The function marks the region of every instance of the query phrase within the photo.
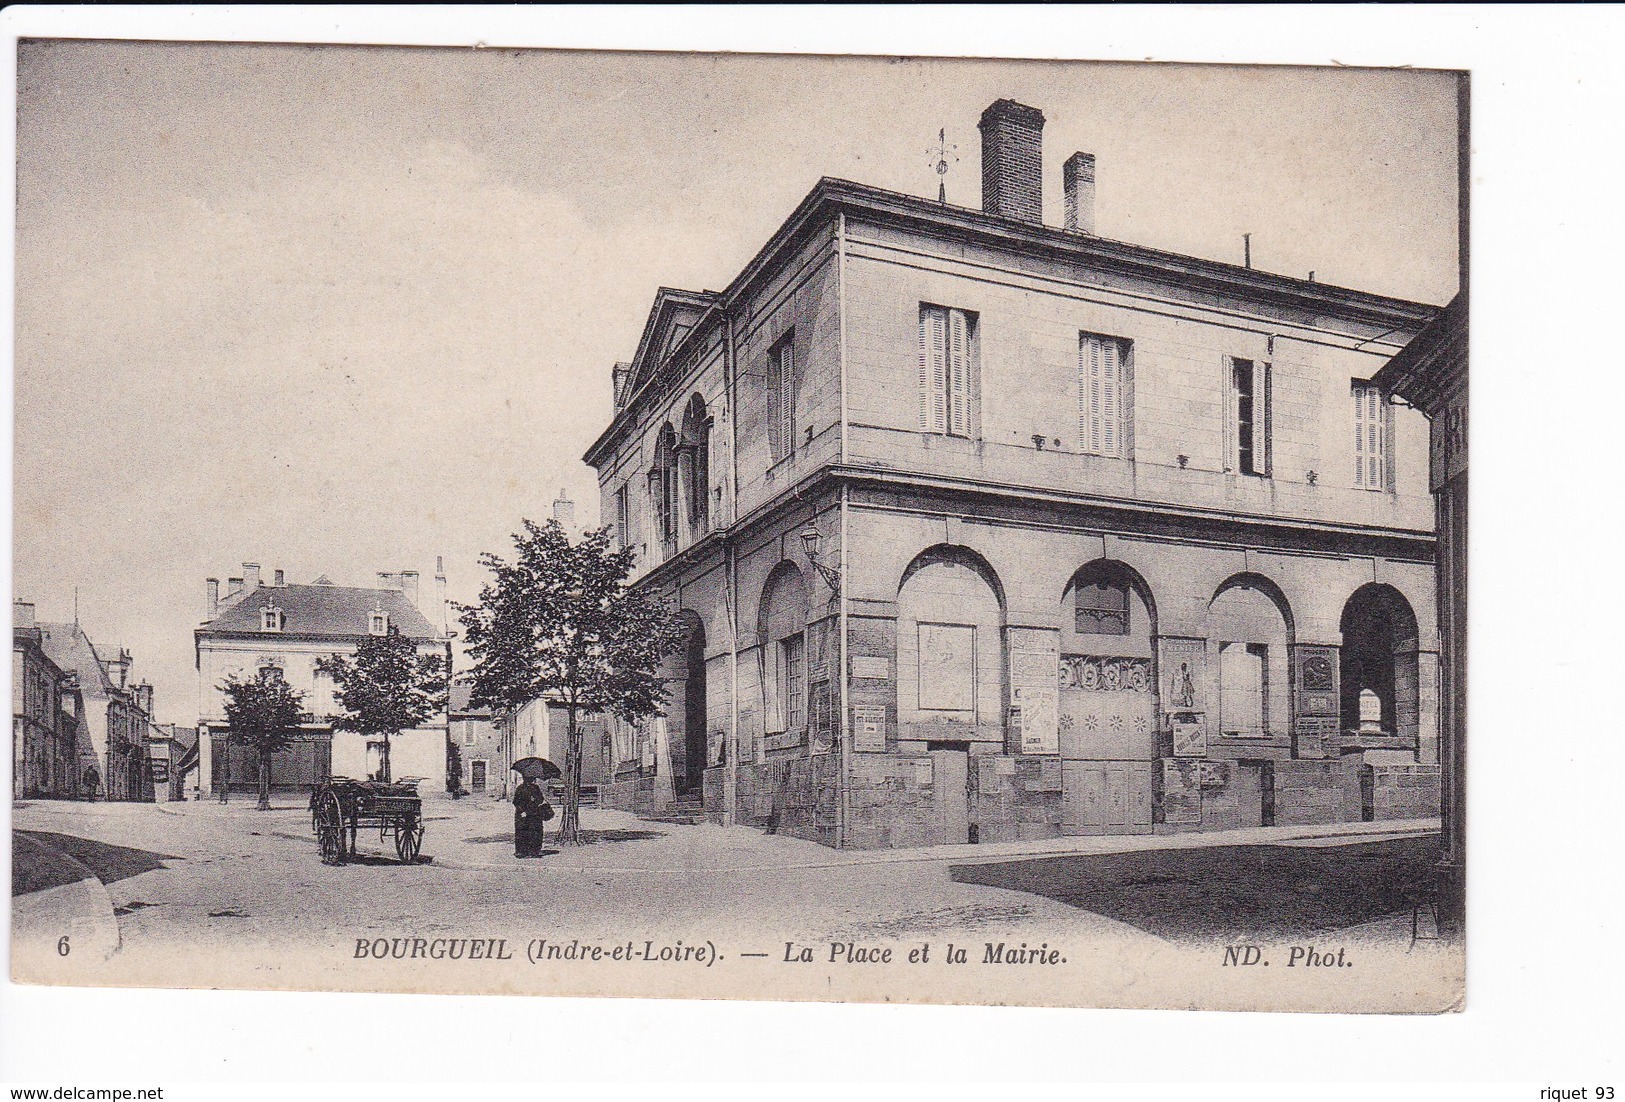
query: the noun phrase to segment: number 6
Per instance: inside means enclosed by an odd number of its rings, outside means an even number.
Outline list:
[[[63,935],[59,940],[57,946],[57,951],[60,956],[66,957],[71,951],[69,935]]]

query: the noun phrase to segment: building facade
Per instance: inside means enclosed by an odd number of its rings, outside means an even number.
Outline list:
[[[44,628],[36,622],[34,605],[14,601],[13,720],[13,795],[17,798],[76,798],[80,791],[80,736],[83,706],[76,675],[59,667],[46,653],[43,643]]]
[[[378,775],[384,750],[383,741],[333,729],[331,718],[339,709],[332,680],[314,669],[318,660],[337,653],[352,654],[362,639],[397,629],[425,652],[451,658],[445,622],[445,577],[438,565],[432,596],[421,593],[418,572],[379,573],[376,588],[337,586],[323,576],[310,585],[289,584],[279,569],[267,585],[256,563],[244,563],[244,576],[230,578],[223,594],[218,579],[207,579],[207,620],[195,630],[195,661],[199,679],[198,770],[202,795],[258,791],[257,760],[250,750],[232,743],[221,685],[229,674],[249,678],[270,669],[304,695],[307,712],[291,748],[271,759],[271,787],[280,791],[303,791],[333,775],[362,779]],[[388,750],[392,778],[423,778],[425,795],[445,791],[447,722],[444,712],[420,727],[391,738]]]
[[[1042,113],[1003,99],[983,113],[983,210],[968,209],[825,178],[723,292],[659,291],[633,360],[614,368],[616,417],[585,456],[600,476],[603,515],[639,553],[640,584],[668,596],[689,623],[689,644],[666,668],[672,698],[661,720],[613,734],[610,803],[642,810],[698,801],[709,815],[845,847],[877,847],[1437,815],[1438,647],[1425,419],[1372,386],[1371,376],[1436,314],[1425,305],[1111,241],[1094,233],[1094,158],[1078,153],[1064,163],[1065,225],[1042,224]]]
[[[118,801],[150,801],[154,796],[146,750],[148,730],[152,720],[153,692],[150,683],[131,683],[132,654],[120,646],[96,647],[78,622],[39,624],[42,651],[71,678],[78,691],[79,723],[77,776],[81,796]],[[86,781],[90,769],[94,766],[98,791],[90,792]]]
[[[489,708],[473,706],[470,701],[471,685],[454,683],[451,687],[448,714],[450,742],[457,747],[460,787],[467,794],[506,798],[509,790],[509,770],[513,760],[509,732],[495,721]]]

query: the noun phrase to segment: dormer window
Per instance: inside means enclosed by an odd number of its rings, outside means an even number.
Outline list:
[[[380,610],[375,610],[370,614],[369,625],[369,633],[378,636],[386,635],[388,631],[388,614]]]
[[[262,631],[269,632],[279,632],[283,630],[283,613],[280,608],[273,606],[262,607]]]

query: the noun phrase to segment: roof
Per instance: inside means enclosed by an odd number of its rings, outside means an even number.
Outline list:
[[[95,646],[77,623],[39,623],[42,633],[41,645],[47,656],[63,671],[76,673],[81,690],[84,694],[109,696],[119,691],[108,676]]]
[[[1094,269],[1175,284],[1197,293],[1224,295],[1304,312],[1313,317],[1345,319],[1400,330],[1420,330],[1438,311],[1430,305],[1171,252],[1000,216],[855,182],[827,177],[821,179],[724,291],[714,295],[662,288],[649,315],[638,353],[645,360],[653,351],[675,355],[707,327],[699,319],[664,350],[654,337],[673,304],[697,311],[709,301],[727,311],[741,301],[758,281],[773,272],[783,256],[838,213],[853,213],[953,240],[1081,262]],[[655,386],[658,365],[635,361],[635,374],[622,408],[585,454],[585,462],[595,466],[609,444],[639,417]]]
[[[488,707],[473,707],[470,703],[473,685],[454,681],[451,686],[449,698],[448,715],[489,716],[493,713]]]
[[[381,609],[404,636],[420,640],[440,640],[444,636],[412,605],[401,590],[345,587],[329,585],[302,585],[260,586],[196,629],[198,635],[278,635],[349,637],[370,635],[370,614]],[[270,603],[283,612],[283,630],[279,633],[262,632],[261,609]]]
[[[1430,417],[1438,414],[1441,401],[1446,400],[1466,369],[1468,308],[1467,296],[1463,293],[1457,295],[1438,316],[1372,377],[1372,382],[1383,389],[1396,394],[1415,405]]]

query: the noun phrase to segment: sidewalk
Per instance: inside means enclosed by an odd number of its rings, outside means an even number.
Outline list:
[[[76,954],[107,960],[120,946],[120,933],[112,902],[104,885],[82,863],[30,837],[13,831],[13,877],[21,878],[25,871],[47,869],[51,886],[11,897],[13,946],[51,943]]]

